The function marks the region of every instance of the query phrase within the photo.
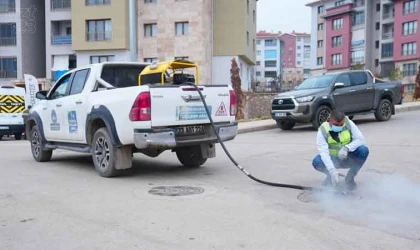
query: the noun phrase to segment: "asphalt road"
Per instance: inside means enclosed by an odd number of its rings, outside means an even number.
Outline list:
[[[370,116],[355,118],[365,135],[370,149],[369,158],[356,180],[360,186],[357,193],[361,198],[335,196],[328,193],[318,195],[294,190],[265,186],[249,179],[231,164],[219,147],[217,158],[209,160],[204,167],[192,170],[181,167],[174,154],[168,152],[154,159],[141,155],[135,155],[135,167],[117,178],[109,179],[99,177],[94,170],[90,156],[56,150],[50,163],[35,163],[31,156],[28,141],[0,141],[0,249],[223,249],[416,249],[420,249],[420,165],[419,161],[420,135],[420,111],[399,114],[386,123],[378,123]],[[308,128],[299,128],[289,132],[274,130],[240,135],[227,145],[234,157],[254,175],[267,180],[286,183],[318,186],[324,177],[312,168],[311,162],[316,153],[315,142],[315,132]],[[204,192],[196,195],[171,197],[148,194],[149,189],[159,186],[186,186],[203,188]]]

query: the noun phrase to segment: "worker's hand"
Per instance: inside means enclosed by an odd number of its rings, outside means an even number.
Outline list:
[[[339,182],[339,174],[336,168],[331,168],[333,169],[329,170],[329,172],[332,184],[334,185],[332,186],[336,186]]]
[[[348,148],[344,146],[345,147],[341,147],[343,148],[339,151],[338,156],[340,160],[344,160],[347,159],[349,150],[348,149]]]

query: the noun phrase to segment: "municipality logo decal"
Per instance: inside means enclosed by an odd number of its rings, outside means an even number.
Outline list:
[[[57,115],[55,111],[56,110],[52,110],[51,115],[51,121],[50,128],[52,131],[56,131],[60,130],[60,124],[58,122]]]

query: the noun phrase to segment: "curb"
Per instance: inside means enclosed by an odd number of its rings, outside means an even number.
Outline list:
[[[237,134],[243,134],[247,133],[258,132],[267,130],[276,129],[278,128],[277,125],[273,119],[273,123],[275,124],[257,126],[248,128],[239,129]],[[396,113],[400,113],[409,111],[413,111],[420,110],[420,104],[418,105],[408,106],[404,107],[396,108]]]

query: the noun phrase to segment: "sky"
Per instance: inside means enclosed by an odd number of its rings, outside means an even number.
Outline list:
[[[268,32],[275,32],[280,31],[284,33],[289,33],[293,31],[311,33],[311,8],[304,5],[310,2],[314,2],[314,0],[258,0],[257,5],[257,31],[261,30],[265,30]]]

